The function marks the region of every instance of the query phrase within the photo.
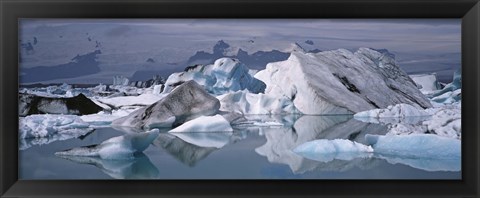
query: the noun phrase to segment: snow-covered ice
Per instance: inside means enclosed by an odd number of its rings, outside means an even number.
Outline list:
[[[55,155],[62,156],[77,156],[98,157],[102,159],[131,159],[135,158],[135,154],[143,152],[159,135],[159,129],[154,129],[143,133],[127,134],[111,138],[97,145],[82,147],[75,148],[60,152],[56,152]]]
[[[56,134],[72,136],[76,137],[87,133],[93,130],[88,123],[85,122],[77,116],[73,115],[57,115],[45,114],[43,115],[32,115],[25,117],[19,119],[19,138],[23,139],[28,138],[39,138],[48,137]]]
[[[105,104],[110,105],[116,108],[118,108],[126,106],[147,106],[153,104],[163,98],[164,96],[153,94],[146,93],[136,96],[124,96],[109,98],[99,98],[98,101]]]
[[[336,159],[347,160],[351,160],[358,157],[365,157],[365,153],[369,153],[373,152],[372,146],[367,146],[353,141],[342,139],[329,140],[323,139],[311,141],[302,144],[293,149],[294,152],[304,157],[318,161],[324,162],[328,162]]]
[[[394,105],[389,105],[387,108],[383,109],[375,109],[359,112],[353,115],[356,118],[368,117],[375,118],[398,118],[415,117],[419,117],[430,116],[431,114],[422,109],[420,109],[411,105],[407,104],[398,104]]]
[[[249,69],[243,64],[236,59],[228,58],[220,58],[210,65],[199,65],[186,71],[170,75],[165,84],[165,88],[162,93],[169,93],[177,86],[183,82],[193,80],[204,87],[210,93],[217,95],[225,94],[232,91],[247,90],[253,93],[260,93],[264,91],[265,87],[264,83],[250,75]]]
[[[430,74],[419,74],[409,75],[409,76],[419,87],[420,91],[424,94],[431,94],[435,92],[440,89],[441,89],[441,86],[437,79],[436,74],[434,73]]]
[[[217,114],[218,115],[210,116],[201,116],[192,120],[188,121],[177,127],[169,131],[170,132],[232,132],[233,130],[229,122],[222,116]]]
[[[394,59],[386,52],[381,52],[367,48],[361,48],[354,53],[344,49],[320,52],[315,54],[298,52],[293,52],[287,61],[269,63],[265,70],[260,71],[254,76],[267,84],[265,94],[278,98],[285,97],[292,101],[297,109],[304,114],[349,114],[377,108],[385,108],[390,105],[405,103],[413,106],[425,108],[431,107],[429,100],[420,92],[413,81],[396,64]],[[341,100],[337,98],[348,98],[348,100]]]
[[[250,93],[246,90],[244,90],[235,92],[222,95],[217,97],[220,101],[221,105],[220,110],[225,111],[246,114],[292,114],[299,113],[295,107],[292,101],[285,97],[276,98],[262,93],[256,94]]]

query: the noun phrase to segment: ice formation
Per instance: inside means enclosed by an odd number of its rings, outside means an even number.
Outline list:
[[[70,137],[76,137],[87,133],[93,130],[90,125],[82,120],[78,116],[72,115],[54,115],[47,114],[43,115],[32,115],[25,117],[19,119],[19,139],[32,138],[42,138],[51,136],[56,135],[64,135]]]
[[[367,48],[361,48],[354,53],[344,49],[325,51],[314,54],[309,53],[293,52],[288,60],[268,64],[266,69],[258,72],[254,77],[263,81],[267,85],[265,93],[277,98],[285,97],[292,101],[297,109],[304,114],[349,114],[377,108],[381,108],[400,103],[405,103],[417,107],[426,108],[431,107],[429,100],[419,91],[415,84],[406,73],[399,69],[391,55],[387,52],[382,52]]]
[[[396,118],[417,117],[428,116],[432,115],[430,114],[426,111],[424,109],[420,109],[416,107],[412,106],[408,104],[398,104],[394,105],[389,105],[387,108],[383,109],[375,109],[359,112],[353,115],[356,118],[368,117],[375,118]]]
[[[217,114],[220,107],[220,102],[214,97],[208,94],[199,84],[194,81],[188,81],[179,86],[166,96],[159,101],[147,107],[144,107],[126,116],[113,121],[112,125],[149,129],[153,128],[174,127],[183,123],[201,116],[208,116]]]
[[[229,132],[233,131],[232,127],[231,127],[229,122],[222,116],[217,114],[218,115],[210,116],[201,116],[192,120],[188,121],[177,127],[169,131],[170,132],[225,132]]]
[[[387,135],[383,136],[375,135],[366,135],[367,143],[373,147],[375,153],[393,156],[412,158],[442,159],[461,159],[461,141],[457,139],[449,138],[431,134],[412,134],[408,135]]]
[[[189,69],[186,71],[170,75],[165,84],[165,88],[162,93],[169,93],[177,86],[187,81],[193,80],[204,87],[210,93],[217,95],[225,94],[232,91],[247,90],[253,93],[259,93],[263,92],[265,88],[265,84],[261,81],[251,76],[247,67],[236,59],[228,58],[221,58],[216,60],[214,64],[208,65],[198,65]]]
[[[298,154],[304,157],[318,161],[324,162],[328,162],[336,159],[347,160],[351,160],[357,157],[360,157],[364,154],[373,152],[372,146],[367,146],[353,141],[342,139],[329,140],[323,139],[311,141],[302,144],[296,147],[293,151]]]
[[[440,89],[441,89],[441,85],[440,84],[437,80],[436,74],[434,73],[430,74],[421,74],[409,75],[412,80],[417,84],[420,90],[423,94],[430,94],[435,92]]]
[[[96,113],[103,110],[103,108],[94,103],[94,102],[82,94],[69,98],[55,98],[45,97],[27,94],[19,94],[19,116],[25,116],[35,114],[61,114],[82,115]]]
[[[68,150],[54,153],[59,156],[79,156],[94,157],[98,157],[102,159],[131,159],[135,158],[135,154],[141,153],[158,137],[159,133],[159,129],[154,129],[149,131],[141,133],[126,134],[124,135],[111,138],[97,145],[82,147],[75,148]]]
[[[292,101],[285,97],[277,98],[261,93],[257,94],[250,93],[246,90],[230,93],[217,97],[220,101],[221,105],[220,110],[225,111],[238,113],[245,114],[285,114],[298,113]]]

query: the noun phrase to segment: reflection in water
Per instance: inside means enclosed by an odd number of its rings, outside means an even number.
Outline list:
[[[167,133],[161,133],[153,143],[155,146],[164,148],[168,153],[177,159],[181,162],[189,166],[195,166],[196,162],[197,162],[203,159],[207,156],[214,151],[218,149],[214,147],[203,147],[192,144],[185,141],[171,134]]]
[[[61,141],[76,138],[82,139],[89,135],[95,131],[96,130],[91,128],[87,128],[85,129],[81,129],[69,130],[73,132],[71,133],[58,133],[54,134],[51,136],[40,138],[19,138],[19,150],[25,150],[33,146],[38,145],[44,145],[52,143],[57,141]]]
[[[233,133],[231,132],[180,132],[176,133],[169,133],[181,139],[186,142],[196,145],[200,147],[210,147],[221,148],[228,144]]]
[[[374,157],[382,159],[385,159],[388,163],[393,164],[403,164],[417,169],[421,169],[427,171],[460,171],[461,169],[461,160],[459,159],[437,159],[415,158],[408,158],[395,156],[391,156],[379,154],[375,154]]]
[[[348,139],[359,142],[364,142],[364,138],[365,134],[384,134],[387,132],[385,126],[359,122],[355,120],[350,116],[303,116],[296,120],[292,128],[270,129],[262,129],[268,142],[254,150],[259,154],[266,157],[270,163],[278,163],[288,165],[295,174],[301,174],[311,170],[328,166],[337,160],[326,163],[321,163],[312,160],[306,159],[292,151],[296,147],[306,142],[318,139]],[[349,164],[355,160],[349,161],[340,160]],[[338,165],[337,168],[341,170],[343,166]]]
[[[157,179],[159,175],[159,171],[152,163],[148,157],[142,153],[138,153],[133,159],[117,160],[107,160],[96,157],[72,156],[58,156],[60,157],[77,163],[94,165],[100,169],[105,173],[111,177],[115,179]]]

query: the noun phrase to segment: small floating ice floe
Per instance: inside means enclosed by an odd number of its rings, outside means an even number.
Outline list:
[[[302,144],[294,149],[293,151],[303,157],[317,161],[323,162],[327,162],[331,161],[335,159],[346,160],[351,160],[355,158],[362,157],[368,157],[373,150],[371,146],[364,145],[353,141],[341,139],[329,140],[323,139],[319,139]]]

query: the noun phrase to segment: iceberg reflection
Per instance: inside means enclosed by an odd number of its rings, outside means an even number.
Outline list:
[[[74,156],[59,156],[59,157],[81,164],[88,164],[93,165],[97,167],[103,172],[111,177],[115,179],[155,179],[159,178],[159,170],[155,167],[147,156],[142,153],[140,153],[135,156],[136,157],[131,159],[117,160],[107,160],[96,157]]]

